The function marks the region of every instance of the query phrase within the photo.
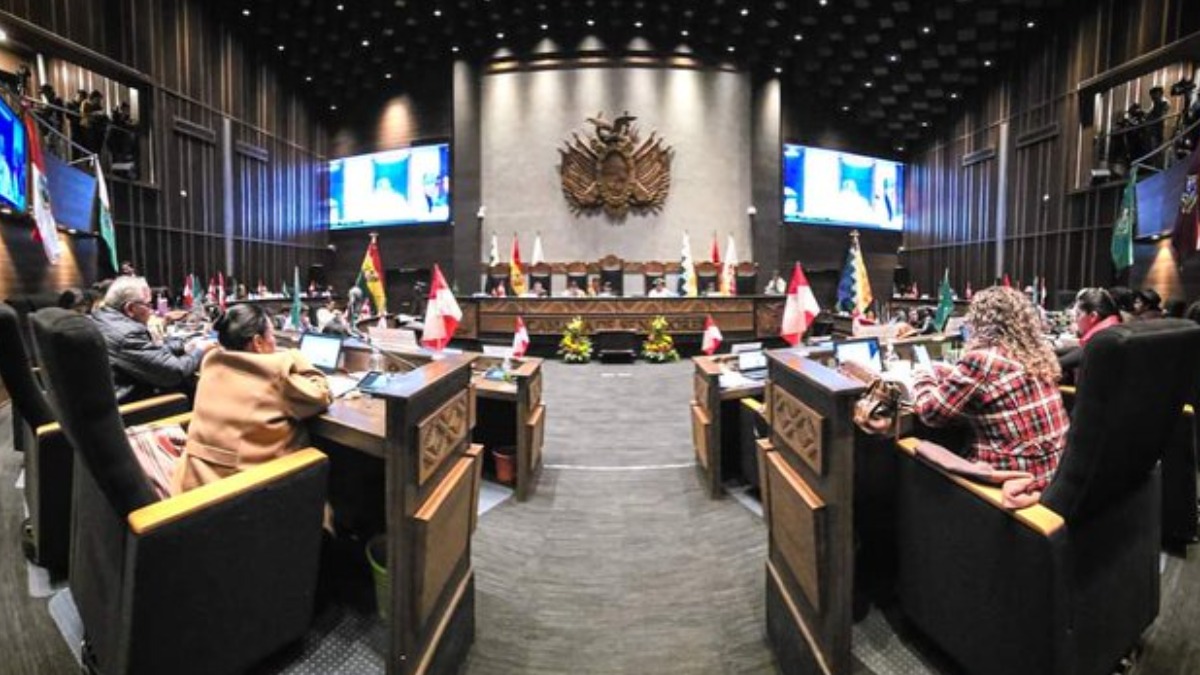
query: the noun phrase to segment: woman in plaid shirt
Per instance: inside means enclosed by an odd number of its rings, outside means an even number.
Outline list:
[[[971,333],[963,354],[954,367],[936,363],[934,370],[919,370],[914,377],[914,410],[926,425],[943,426],[960,421],[968,422],[973,432],[970,458],[987,464],[996,469],[1028,472],[1033,477],[1021,491],[1033,494],[1043,489],[1052,478],[1064,448],[1069,421],[1057,385],[1060,367],[1050,345],[1043,339],[1039,314],[1027,297],[1012,288],[992,287],[976,294],[966,316]]]

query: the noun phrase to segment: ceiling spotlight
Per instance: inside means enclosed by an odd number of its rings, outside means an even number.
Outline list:
[[[898,62],[899,58],[899,55],[894,53],[887,56],[887,60],[892,63]]]
[[[331,104],[329,108],[332,111],[336,111],[338,108],[336,104]]]
[[[285,50],[285,45],[281,44],[277,46],[278,51],[282,52],[283,51]]]
[[[244,8],[242,11],[243,16],[250,16],[252,11],[248,8]]]
[[[454,53],[458,53],[460,50],[459,46],[455,45],[451,46],[451,51]]]
[[[1031,29],[1035,27],[1036,27],[1036,22],[1032,20],[1031,20],[1026,23],[1026,28],[1030,28]]]
[[[641,21],[637,21],[634,23],[634,27],[639,29],[643,27],[643,22]]]
[[[368,39],[364,39],[360,42],[363,47],[367,47],[370,46],[370,42]]]
[[[441,17],[442,13],[440,9],[435,9],[432,14],[436,17]]]
[[[779,66],[775,66],[777,67],[774,67],[774,72],[777,74],[781,74],[783,69]]]
[[[798,33],[797,33],[793,35],[793,40],[796,41],[801,41],[803,38],[802,34]]]
[[[930,126],[930,123],[927,121],[922,121],[920,124],[921,127],[926,128]]]
[[[848,105],[844,105],[840,107],[843,112],[847,112],[850,110],[850,106]]]
[[[750,12],[749,8],[743,7],[740,11],[740,15],[744,17],[747,16]]]
[[[827,0],[819,0],[819,5],[823,7],[827,5]]]
[[[873,86],[873,82],[871,81],[865,81],[863,85],[866,88],[872,88]]]
[[[983,62],[984,67],[990,67],[993,65],[993,61],[989,59],[985,59]]]
[[[543,31],[547,31],[548,29],[548,24],[543,23],[543,24],[540,25],[540,29]]]
[[[900,152],[904,151],[904,146],[902,145],[898,145],[894,147],[895,150]]]
[[[391,79],[392,77],[392,73],[387,73],[384,75],[385,79]]]
[[[343,11],[344,9],[344,5],[342,4],[338,4],[336,7],[337,11]]]
[[[590,27],[594,26],[595,25],[595,21],[594,20],[590,18],[586,20],[586,24]]]
[[[313,77],[310,75],[311,76],[306,76],[305,79],[306,82],[311,82],[313,81]]]
[[[921,28],[921,32],[924,34],[928,34],[932,32],[932,28],[930,26],[926,25]]]
[[[505,35],[503,32],[499,32],[497,33],[496,34],[496,38],[499,39],[504,39]]]
[[[732,45],[731,45],[727,47],[727,52],[729,52],[731,53],[735,51],[735,47]]]
[[[686,29],[684,29],[680,31],[681,36],[686,37],[690,36],[689,35],[689,31]]]
[[[950,99],[955,100],[959,97],[957,92],[952,92],[948,95]]]

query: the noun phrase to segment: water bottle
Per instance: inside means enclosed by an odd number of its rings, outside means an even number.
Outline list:
[[[369,370],[382,373],[386,372],[386,361],[384,356],[380,350],[373,346],[369,361]]]

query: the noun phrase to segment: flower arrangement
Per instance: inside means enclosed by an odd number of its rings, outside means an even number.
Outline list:
[[[586,363],[591,360],[592,350],[592,341],[586,336],[584,323],[581,317],[575,316],[567,325],[559,344],[558,354],[562,357],[563,361],[569,363]]]
[[[679,354],[674,346],[673,339],[667,331],[669,325],[664,316],[658,316],[651,321],[649,333],[642,346],[642,356],[648,361],[656,363],[664,363],[679,360]]]

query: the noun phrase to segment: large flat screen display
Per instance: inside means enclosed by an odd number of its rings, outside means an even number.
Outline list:
[[[902,187],[903,183],[903,163],[808,146],[785,144],[783,156],[783,212],[785,221],[791,222],[901,230],[904,223]]]
[[[450,216],[450,160],[448,142],[379,152],[334,160],[330,164],[330,229],[437,223],[449,222]]]
[[[4,102],[0,100],[0,202],[18,211],[24,211],[26,206],[27,181],[26,177],[27,155],[26,132],[19,117]]]

